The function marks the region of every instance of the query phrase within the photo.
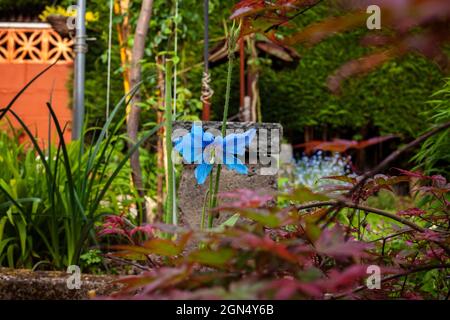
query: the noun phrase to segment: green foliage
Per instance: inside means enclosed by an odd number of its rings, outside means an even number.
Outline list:
[[[437,68],[423,58],[410,56],[401,61],[390,62],[363,78],[352,79],[344,86],[342,95],[336,96],[330,93],[326,86],[326,79],[336,68],[349,59],[356,58],[362,49],[356,44],[357,33],[334,37],[302,53],[303,57],[297,70],[276,71],[266,68],[261,79],[261,96],[264,120],[276,119],[282,122],[287,129],[300,130],[305,125],[320,127],[325,125],[336,129],[351,128],[354,132],[370,123],[380,129],[381,134],[398,133],[414,136],[422,129],[426,118],[420,115],[427,107],[425,102],[439,84],[441,76]],[[273,85],[278,82],[284,85]]]
[[[173,52],[174,40],[174,34],[173,30],[175,21],[173,2],[168,4],[166,0],[155,0],[153,6],[152,19],[150,23],[149,35],[142,64],[143,72],[143,90],[142,119],[143,125],[155,121],[155,110],[159,107],[155,98],[156,94],[155,59],[157,55],[165,54],[173,57],[174,62],[178,62],[180,69],[191,64],[191,53],[184,49],[186,42],[197,41],[202,37],[200,32],[202,20],[201,7],[195,0],[183,1],[177,21],[178,25],[179,49],[177,53]],[[106,106],[107,52],[109,20],[109,7],[103,0],[94,0],[89,2],[88,9],[99,14],[99,20],[88,25],[88,35],[97,38],[89,44],[89,52],[87,56],[86,93],[86,107],[89,114],[89,126],[98,125],[97,120],[105,118]],[[197,115],[201,109],[200,94],[195,95],[185,77],[180,76],[177,91],[178,95],[177,108],[178,120],[194,120],[198,119]],[[117,101],[124,93],[122,73],[123,69],[120,62],[120,49],[115,25],[123,21],[123,17],[115,15],[113,30],[112,53],[112,78],[111,101]],[[128,48],[132,49],[135,27],[142,1],[132,1],[127,14],[130,20],[130,37],[128,41]],[[197,62],[199,56],[195,55],[194,61]],[[197,50],[201,46],[195,45]]]
[[[89,250],[85,253],[80,256],[80,261],[83,272],[85,272],[89,271],[89,273],[97,274],[101,273],[101,268],[103,260],[102,256],[101,255],[101,251],[97,249],[91,249],[93,250]]]
[[[10,170],[0,170],[0,265],[6,261],[9,266],[22,266],[31,267],[37,262],[46,262],[57,268],[77,263],[82,252],[92,239],[94,225],[101,216],[117,208],[117,197],[111,188],[116,182],[119,189],[124,184],[118,178],[124,174],[127,180],[130,174],[122,170],[127,164],[132,153],[157,131],[158,127],[151,129],[124,155],[120,154],[117,162],[113,163],[117,156],[117,147],[124,138],[118,133],[124,122],[124,117],[112,126],[112,121],[119,112],[123,112],[128,96],[124,97],[112,111],[110,116],[95,138],[92,144],[86,147],[77,140],[68,144],[64,141],[64,133],[50,103],[46,105],[57,130],[58,146],[44,151],[23,120],[12,109],[14,103],[26,89],[50,67],[50,66],[26,85],[1,112],[0,121],[8,113],[20,124],[33,149],[22,146],[16,136],[15,140],[9,141],[9,137],[2,133],[0,146],[6,149],[1,151],[3,164]]]
[[[347,130],[354,134],[367,125],[375,126],[383,134],[398,133],[415,137],[429,120],[422,113],[428,109],[426,102],[431,94],[440,86],[442,76],[438,67],[421,57],[411,55],[403,59],[387,63],[379,69],[363,77],[352,79],[344,86],[342,95],[338,96],[331,94],[326,87],[326,79],[334,70],[344,62],[359,55],[360,47],[355,44],[357,33],[335,37],[302,52],[302,59],[297,69],[275,70],[263,65],[260,80],[260,90],[264,122],[280,121],[286,130],[296,133],[302,132],[304,126],[313,126],[320,129],[325,126],[345,132]],[[212,70],[212,86],[216,92],[213,98],[214,114],[218,115],[222,111],[226,74],[226,67],[222,65]],[[234,73],[233,78],[230,115],[238,113],[239,97],[239,87],[238,74]]]
[[[82,179],[82,167],[87,165],[88,159],[87,154],[80,159],[79,154],[80,148],[78,143],[73,143],[67,146],[69,163],[66,167],[60,147],[47,152],[43,160],[34,150],[20,143],[17,138],[13,139],[3,132],[0,137],[0,149],[2,154],[0,164],[5,170],[0,170],[0,219],[3,229],[0,235],[0,265],[6,264],[12,267],[26,267],[31,268],[35,263],[45,261],[57,268],[75,263],[78,255],[87,245],[85,232],[92,228],[95,221],[102,212],[111,212],[110,210],[118,207],[115,198],[115,193],[111,190],[102,200],[111,203],[111,209],[104,207],[90,214],[88,207],[95,204],[94,196],[99,193],[104,185],[97,176],[90,189],[86,184],[91,181]],[[102,163],[100,173],[104,170],[106,175],[111,175],[113,167]],[[88,201],[85,194],[81,193],[82,187],[88,187],[91,191],[91,196]],[[70,182],[67,178],[67,167],[76,180]],[[121,189],[119,184],[127,182],[126,177],[122,176],[123,181],[117,180],[117,192]],[[74,192],[78,205],[72,203],[71,196]]]
[[[325,126],[345,132],[347,130],[354,134],[367,125],[377,127],[381,134],[398,133],[408,136],[415,136],[423,129],[423,125],[428,119],[421,113],[429,108],[425,103],[433,92],[440,86],[442,75],[438,67],[428,60],[420,56],[412,55],[386,63],[380,68],[367,75],[351,79],[344,86],[341,95],[333,95],[328,89],[326,83],[328,76],[344,63],[372,51],[372,49],[362,47],[358,40],[368,31],[358,30],[354,32],[336,35],[311,48],[299,46],[297,48],[302,57],[298,68],[278,70],[263,63],[260,80],[260,91],[264,121],[280,121],[287,130],[296,133],[303,131],[303,126],[313,126],[320,129]],[[213,86],[216,94],[213,99],[216,114],[220,114],[223,102],[226,74],[225,65],[212,70]],[[298,18],[297,24],[301,27],[318,20],[328,14],[330,9],[325,6],[319,6]],[[232,114],[236,114],[239,100],[238,73],[233,77]],[[217,28],[217,21],[211,28]]]
[[[377,194],[371,197],[367,200],[367,204],[371,207],[374,207],[389,211],[394,211],[398,209],[398,197],[392,193],[388,191],[384,190],[379,190],[381,191]]]
[[[306,125],[321,128],[325,126],[355,135],[362,128],[369,126],[379,128],[380,134],[397,133],[414,137],[428,120],[422,113],[429,107],[425,104],[431,94],[439,88],[442,75],[438,67],[421,56],[411,55],[389,62],[367,75],[355,78],[345,83],[342,94],[338,96],[331,94],[326,86],[327,77],[345,62],[372,51],[359,45],[359,39],[367,31],[358,30],[353,32],[334,36],[312,48],[302,47],[297,48],[302,57],[298,67],[279,70],[278,66],[268,64],[266,58],[261,65],[260,90],[264,121],[280,121],[288,132],[300,133]],[[195,67],[202,59],[203,20],[202,5],[195,1],[183,1],[180,5],[178,23],[179,48],[175,61],[179,60],[178,70],[192,69],[179,75],[179,99],[177,109],[181,119],[195,120],[201,108],[200,98],[202,70],[201,66]],[[99,12],[101,19],[89,26],[89,34],[98,38],[90,47],[88,58],[87,91],[87,108],[90,115],[90,124],[95,126],[97,119],[105,118],[106,62],[108,15],[108,7],[101,1],[96,0],[89,4],[89,10]],[[144,64],[145,102],[143,106],[143,120],[154,121],[154,110],[156,103],[154,92],[156,81],[153,76],[155,67],[155,56],[163,52],[171,53],[173,49],[173,25],[174,21],[173,6],[168,6],[166,1],[155,1]],[[210,47],[214,46],[217,40],[225,36],[224,24],[228,19],[233,4],[211,0],[210,17]],[[220,119],[223,109],[227,76],[227,65],[223,64],[212,69],[212,87],[215,92],[212,101],[214,119]],[[116,33],[114,32],[112,57],[113,61],[112,102],[123,94],[120,61]],[[301,27],[319,20],[333,10],[326,6],[319,6],[294,21]],[[237,114],[239,109],[239,73],[235,71],[232,77],[230,116]],[[129,14],[133,31],[140,1],[132,4]],[[233,70],[239,70],[237,60]],[[116,17],[116,22],[120,22],[122,17]]]
[[[442,174],[448,177],[450,173],[450,137],[450,128],[440,133],[431,137],[424,143],[414,159],[425,172],[427,174]],[[450,80],[449,78],[443,88],[435,93],[432,98],[428,103],[433,107],[429,110],[425,111],[421,116],[428,118],[435,125],[441,125],[450,121]]]
[[[86,56],[86,83],[85,81],[86,100],[85,105],[88,116],[87,121],[87,127],[102,126],[106,113],[107,66],[107,54],[109,15],[109,6],[103,1],[96,0],[94,1],[89,1],[88,10],[94,12],[98,13],[99,17],[97,21],[88,24],[87,29],[87,35],[96,39],[88,42],[88,53]],[[113,31],[112,64],[111,101],[118,101],[125,93],[123,87],[123,83],[120,66],[120,49],[118,45],[117,34],[115,27]]]
[[[188,51],[184,49],[185,42],[199,36],[201,16],[196,9],[202,9],[193,0],[183,1],[178,19],[178,34],[180,41],[180,48],[177,54],[173,52],[174,35],[172,31],[174,27],[175,18],[173,14],[173,7],[164,0],[155,0],[154,5],[142,68],[143,72],[141,125],[143,129],[153,126],[156,121],[156,110],[160,109],[157,93],[157,80],[155,75],[157,67],[155,62],[156,56],[164,53],[175,61],[179,61],[178,69],[181,69],[190,64],[180,57],[189,55]],[[109,6],[102,0],[89,1],[88,10],[98,13],[100,18],[87,26],[89,37],[95,37],[94,41],[89,42],[89,52],[87,56],[86,79],[86,97],[87,127],[94,127],[101,126],[105,118],[106,110],[107,61],[109,17]],[[201,109],[200,94],[192,91],[187,79],[181,75],[178,79],[176,108],[177,112],[177,120],[197,120]],[[111,101],[117,101],[125,94],[122,74],[123,70],[120,60],[120,49],[117,34],[117,25],[123,21],[123,16],[115,16],[113,29],[112,50]],[[148,195],[153,196],[156,192],[156,173],[152,170],[156,161],[154,151],[154,141],[149,141],[140,150],[145,186]],[[136,22],[142,1],[131,1],[128,14],[130,21],[130,37],[128,41],[128,48],[132,47]],[[197,25],[191,27],[193,20]],[[120,131],[125,132],[125,126]],[[187,10],[191,14],[184,14]]]
[[[312,48],[297,47],[302,57],[298,67],[293,69],[274,70],[274,65],[261,64],[260,90],[264,121],[280,121],[288,132],[300,133],[306,125],[321,128],[325,126],[355,135],[362,127],[371,126],[379,129],[380,134],[398,133],[414,137],[428,120],[423,113],[428,107],[425,103],[440,86],[442,76],[437,66],[422,57],[412,55],[387,63],[370,74],[347,81],[340,96],[332,95],[326,87],[326,78],[345,62],[372,51],[359,45],[359,38],[367,31],[358,30],[353,32],[334,36]],[[203,19],[202,4],[193,0],[186,0],[179,4],[178,28],[179,46],[175,61],[179,60],[178,70],[194,67],[190,71],[180,74],[178,90],[180,94],[177,109],[180,119],[194,120],[199,115],[202,70],[201,66],[195,67],[202,59]],[[87,57],[86,106],[89,116],[89,126],[101,125],[101,119],[105,118],[106,79],[109,7],[102,0],[93,0],[88,3],[88,10],[99,13],[100,19],[88,25],[88,35],[97,39],[89,43],[89,53]],[[156,80],[153,76],[155,67],[155,56],[163,52],[171,54],[173,49],[174,3],[161,0],[155,0],[144,62],[144,102],[142,106],[144,123],[155,121],[154,110],[156,106],[155,92]],[[210,4],[210,26],[211,48],[225,35],[224,23],[228,21],[233,3],[214,0]],[[220,119],[223,109],[226,85],[227,65],[221,65],[212,69],[212,87],[215,92],[212,101],[214,119]],[[124,94],[116,27],[114,25],[112,55],[112,101],[117,101]],[[317,21],[328,15],[340,13],[334,8],[323,4],[300,16],[294,21],[300,28]],[[237,114],[239,105],[239,74],[234,71],[232,81],[230,116]],[[130,30],[134,31],[141,1],[133,1],[129,10]],[[119,24],[123,18],[116,16],[114,22]],[[132,45],[132,36],[127,44]],[[60,5],[68,5],[67,0]],[[238,71],[237,62],[234,69]]]

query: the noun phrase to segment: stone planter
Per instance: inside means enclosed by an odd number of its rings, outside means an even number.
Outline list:
[[[121,287],[117,284],[112,283],[119,278],[116,276],[81,275],[81,289],[68,289],[67,282],[70,274],[64,272],[46,271],[37,271],[0,268],[0,300],[77,300],[88,299],[97,296],[106,296],[118,291]]]
[[[234,191],[240,189],[248,189],[257,191],[263,193],[272,193],[277,190],[277,178],[280,147],[280,143],[282,136],[282,125],[274,123],[265,123],[259,124],[247,122],[231,122],[227,124],[227,135],[231,133],[241,133],[252,128],[257,129],[257,134],[250,146],[250,152],[254,153],[256,150],[257,156],[256,162],[254,155],[251,160],[249,155],[246,156],[245,163],[249,169],[249,175],[241,175],[226,169],[224,165],[221,174],[220,192]],[[195,165],[184,164],[180,184],[178,190],[178,207],[180,218],[182,224],[194,229],[199,229],[205,196],[208,186],[207,182],[202,185],[198,185],[194,175]],[[215,135],[220,133],[222,122],[201,122],[204,131],[209,131]],[[183,128],[186,133],[190,131],[193,124],[192,122],[174,122],[174,133]],[[223,222],[227,217],[223,216],[216,220],[216,224]]]

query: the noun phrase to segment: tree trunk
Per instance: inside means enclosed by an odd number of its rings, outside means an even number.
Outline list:
[[[137,24],[132,52],[132,58],[130,70],[130,84],[133,89],[141,80],[141,68],[140,63],[144,56],[145,42],[149,27],[153,4],[153,0],[143,0]],[[130,140],[129,147],[130,149],[137,141],[137,137],[139,129],[139,123],[141,95],[138,89],[131,102],[131,108],[127,120],[127,132]],[[130,157],[130,163],[132,171],[132,179],[139,196],[144,200],[142,203],[142,214],[141,221],[146,223],[146,215],[145,194],[139,157],[139,152],[138,150]]]

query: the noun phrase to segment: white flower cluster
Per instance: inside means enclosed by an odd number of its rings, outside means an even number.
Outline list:
[[[309,157],[304,154],[301,159],[293,161],[289,176],[287,183],[284,187],[306,187],[314,191],[321,191],[326,186],[344,185],[346,183],[337,180],[323,179],[324,177],[335,176],[353,176],[350,164],[351,160],[350,156],[345,157],[338,153],[335,153],[331,156],[325,155],[322,151],[318,151],[317,153]]]

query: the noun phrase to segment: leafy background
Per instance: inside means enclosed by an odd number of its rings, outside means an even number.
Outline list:
[[[332,128],[349,137],[359,137],[360,130],[368,126],[380,134],[399,133],[407,138],[417,135],[428,121],[423,112],[431,108],[425,103],[435,91],[443,86],[442,74],[436,65],[420,56],[412,55],[387,63],[381,68],[365,76],[352,79],[345,84],[341,95],[337,96],[330,93],[326,87],[326,78],[342,64],[372,50],[359,45],[358,40],[365,30],[358,31],[334,36],[312,48],[296,47],[302,57],[297,68],[275,70],[269,65],[262,63],[260,89],[264,121],[281,121],[290,140],[299,140],[305,126],[312,126],[320,130],[325,127]],[[88,10],[99,13],[100,20],[88,26],[89,36],[96,39],[90,42],[89,52],[87,56],[86,99],[90,125],[97,125],[104,119],[106,90],[106,62],[109,8],[103,0],[93,0],[88,2]],[[203,9],[200,1],[186,0],[180,4],[179,45],[180,69],[194,65],[202,61]],[[169,49],[172,39],[164,29],[172,24],[173,1],[156,0],[146,55],[147,61],[151,66],[158,51]],[[3,0],[0,4],[0,20],[25,12],[30,16],[42,11],[45,5],[59,4],[65,7],[75,3],[69,0],[50,0],[46,1],[24,0],[15,1]],[[210,18],[211,48],[216,44],[214,40],[224,36],[224,23],[228,23],[228,16],[235,1],[212,0],[210,6]],[[212,86],[215,92],[213,99],[214,116],[217,120],[223,109],[226,78],[226,65],[221,65],[212,69]],[[113,31],[112,67],[112,101],[118,101],[123,94],[118,41]],[[200,97],[202,67],[196,67],[180,76],[181,87],[188,90],[188,96]],[[296,19],[295,23],[300,27],[321,19],[337,9],[324,5],[320,5]],[[238,113],[239,97],[237,62],[233,77],[232,100],[230,114]],[[136,20],[141,1],[133,1],[129,15],[133,26]],[[151,93],[155,85],[154,69],[148,68],[146,72],[148,88]],[[198,103],[190,106],[187,113],[199,115]],[[152,114],[148,113],[144,119],[154,121]],[[120,22],[122,17],[115,17],[115,22]]]

